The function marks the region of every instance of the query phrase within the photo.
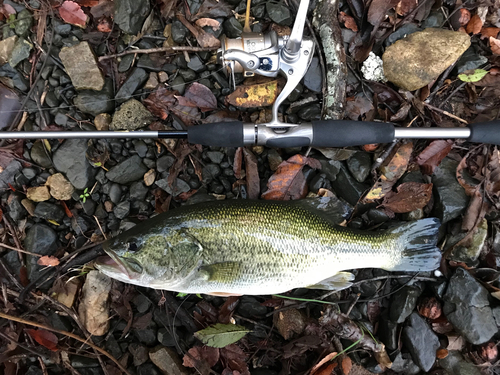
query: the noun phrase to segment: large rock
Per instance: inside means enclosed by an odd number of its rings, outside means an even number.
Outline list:
[[[384,64],[384,74],[387,79],[396,85],[403,89],[411,91],[418,89],[426,85],[435,79],[445,70],[455,62],[470,46],[470,39],[469,34],[436,28],[429,28],[420,32],[416,32],[400,40],[388,47],[382,57]]]
[[[113,167],[106,173],[106,177],[111,181],[121,184],[126,184],[142,179],[144,175],[148,170],[144,165],[138,155],[134,155]]]
[[[90,164],[85,156],[87,149],[87,140],[83,139],[68,139],[56,150],[53,156],[53,162],[56,169],[65,174],[67,178],[76,189],[81,190],[87,188],[91,188],[95,180],[96,171]]]
[[[460,245],[456,246],[457,243],[465,237],[465,233],[461,233],[457,236],[454,236],[447,241],[452,249],[449,255],[448,259],[458,262],[464,262],[472,265],[479,258],[488,236],[488,221],[484,218],[474,231],[471,241],[465,245]]]
[[[450,375],[481,375],[482,373],[479,367],[472,363],[465,360],[460,352],[455,350],[451,350],[445,358],[439,360],[439,365]]]
[[[49,256],[54,254],[58,247],[56,232],[48,226],[41,224],[35,224],[27,231],[24,243],[25,249],[30,252],[39,254],[43,256],[47,255]],[[29,260],[28,267],[29,279],[32,280],[37,279],[39,271],[44,267],[37,264],[39,258],[34,256],[28,256]]]
[[[33,46],[30,42],[23,38],[19,38],[15,44],[11,52],[9,59],[9,63],[12,68],[16,67],[20,62],[28,58],[33,47]]]
[[[60,52],[59,56],[65,67],[67,72],[71,79],[72,83],[76,90],[83,90],[87,89],[99,91],[104,87],[104,79],[102,74],[97,65],[96,58],[88,43],[84,41],[76,45],[69,47],[63,47]]]
[[[132,97],[133,93],[144,85],[147,81],[149,77],[149,73],[141,68],[135,68],[122,85],[116,94],[115,98],[117,103],[121,103]]]
[[[438,338],[425,321],[418,313],[414,312],[409,316],[409,325],[404,328],[403,333],[403,340],[405,345],[408,349],[414,361],[423,371],[428,372],[434,364],[436,357],[436,351],[441,346]]]
[[[402,289],[394,294],[392,300],[389,314],[390,320],[396,323],[403,323],[406,319],[412,313],[416,306],[418,298],[422,292],[421,289],[415,286],[409,286]]]
[[[111,130],[135,130],[146,126],[150,124],[154,119],[153,115],[145,108],[143,104],[138,101],[134,99],[130,99],[130,100],[126,102],[114,113],[112,121],[108,128]]]
[[[115,0],[114,22],[119,26],[122,31],[129,34],[137,34],[141,29],[144,22],[150,11],[150,4],[148,0]]]
[[[443,298],[445,302],[443,311],[449,321],[461,335],[462,335],[471,343],[477,345],[487,342],[498,330],[492,311],[489,305],[488,292],[482,285],[463,268],[458,268],[450,280],[447,290]]]
[[[79,91],[77,96],[74,100],[74,103],[77,108],[84,113],[87,113],[96,116],[102,113],[111,112],[115,107],[113,96],[114,96],[113,87],[111,80],[106,80],[102,90],[98,91],[92,90],[85,90]]]
[[[0,65],[2,65],[9,61],[11,55],[18,38],[17,36],[12,36],[10,37],[0,41]]]

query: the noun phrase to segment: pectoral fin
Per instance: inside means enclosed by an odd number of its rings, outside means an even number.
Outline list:
[[[205,293],[205,294],[213,296],[225,297],[236,296],[241,296],[241,294],[228,293],[224,292],[213,292],[209,293]]]
[[[200,272],[207,274],[207,281],[214,281],[223,283],[226,282],[228,283],[233,281],[240,276],[241,264],[238,262],[224,262],[220,263],[217,263],[200,267]]]
[[[351,286],[354,279],[355,278],[353,274],[348,272],[339,272],[331,277],[324,280],[316,284],[305,287],[311,289],[334,290],[342,290],[347,288]]]

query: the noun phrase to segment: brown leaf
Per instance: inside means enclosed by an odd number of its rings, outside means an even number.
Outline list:
[[[273,104],[278,95],[278,80],[272,80],[267,82],[250,85],[242,85],[237,87],[236,90],[226,97],[226,103],[243,108],[252,108],[269,106]]]
[[[493,37],[490,37],[489,40],[491,49],[493,54],[498,55],[500,55],[500,40]]]
[[[359,31],[358,30],[358,27],[354,18],[348,15],[344,12],[340,11],[339,16],[339,21],[343,23],[344,23],[345,27],[355,32]]]
[[[364,96],[360,95],[353,98],[347,98],[346,105],[346,114],[350,119],[355,121],[359,120],[361,116],[365,115],[368,112],[374,109],[373,103]]]
[[[228,4],[223,1],[219,0],[220,1],[214,0],[204,0],[198,11],[194,17],[192,17],[192,20],[203,18],[209,18],[213,19],[221,17],[226,18],[233,15],[232,8]]]
[[[409,182],[401,184],[397,188],[397,194],[392,191],[385,195],[384,199],[381,205],[390,210],[396,213],[403,213],[410,212],[417,209],[425,207],[429,201],[432,195],[432,183],[428,184],[413,182]]]
[[[452,16],[452,22],[456,22],[457,24],[455,28],[458,29],[460,26],[465,27],[469,22],[471,18],[471,16],[470,11],[464,8],[462,8]]]
[[[398,150],[386,165],[383,165],[379,168],[383,175],[383,179],[390,181],[396,181],[403,175],[407,168],[413,149],[413,144],[410,142],[400,146]]]
[[[441,316],[442,310],[440,302],[434,297],[425,297],[419,302],[418,307],[418,311],[420,315],[426,318],[433,320],[437,319]]]
[[[243,147],[239,147],[236,151],[234,159],[233,168],[234,174],[235,176],[238,180],[242,178],[241,171],[242,167],[243,153]]]
[[[306,181],[302,172],[302,168],[306,165],[308,165],[312,168],[317,169],[321,169],[321,164],[315,159],[310,158],[297,154],[288,159],[288,160],[281,163],[276,171],[271,177],[268,182],[268,190],[262,194],[262,199],[273,200],[293,200],[303,198],[307,195],[307,188]]]
[[[157,0],[160,6],[160,10],[162,18],[166,19],[170,19],[170,14],[177,1],[175,0]]]
[[[204,361],[209,369],[212,367],[219,361],[220,352],[218,348],[216,348],[205,346],[196,346],[189,349],[188,354],[185,354],[183,358],[183,366],[193,368],[200,368],[198,361]]]
[[[59,9],[59,14],[63,20],[68,23],[85,29],[88,18],[81,8],[80,5],[72,1],[64,1]]]
[[[324,357],[322,360],[315,365],[313,367],[311,370],[310,375],[314,375],[325,363],[330,362],[336,355],[337,357],[337,352],[332,352]]]
[[[53,267],[59,265],[59,259],[53,256],[43,256],[37,260],[37,264],[43,266],[48,266]]]
[[[486,207],[482,208],[484,204],[481,192],[478,190],[476,190],[470,199],[469,204],[462,221],[462,230],[467,231],[471,231],[476,225],[476,223],[482,219],[486,213]]]
[[[215,49],[220,47],[220,40],[213,35],[206,32],[200,27],[196,25],[192,25],[192,24],[188,22],[184,16],[178,13],[177,17],[179,21],[181,21],[185,27],[189,29],[192,34],[194,35],[198,42],[201,47],[209,48],[213,48]]]
[[[441,348],[437,350],[436,354],[436,358],[441,359],[443,359],[447,357],[448,355],[448,350],[443,348]]]
[[[486,27],[488,28],[483,27],[481,30],[481,39],[483,39],[491,37],[496,38],[498,35],[500,31],[500,28],[496,27]]]
[[[58,343],[58,339],[56,335],[49,331],[41,329],[36,330],[34,329],[26,329],[27,333],[38,343],[43,346],[52,351],[58,351],[57,345]]]
[[[349,356],[345,355],[342,361],[342,370],[344,375],[348,375],[350,372],[352,368],[352,362]]]
[[[437,140],[432,142],[420,153],[416,159],[417,164],[420,165],[422,172],[429,175],[433,173],[435,169],[448,154],[451,150],[453,145],[453,141],[449,140]]]
[[[248,195],[250,199],[258,199],[260,192],[260,180],[258,172],[258,164],[256,156],[247,148],[243,148],[243,153],[245,161],[246,180],[247,182]]]
[[[406,102],[399,108],[398,112],[390,117],[390,121],[393,122],[401,121],[405,120],[408,115],[408,113],[411,108],[411,104],[407,102]]]
[[[134,319],[132,326],[132,328],[142,330],[149,326],[151,322],[152,318],[152,311],[149,312],[139,317]]]
[[[24,286],[27,286],[30,282],[28,275],[28,272],[26,266],[21,266],[19,274],[21,284]]]
[[[175,96],[179,94],[176,90],[159,89],[153,92],[142,102],[146,107],[153,115],[162,119],[162,120],[166,120],[170,114],[171,108],[175,105],[177,101]]]
[[[214,95],[210,89],[206,86],[199,83],[195,82],[188,87],[184,95],[184,97],[193,103],[203,112],[212,110],[217,109],[217,101]]]
[[[219,29],[220,27],[220,22],[214,19],[208,18],[200,18],[194,23],[200,27],[210,26],[215,31]]]
[[[218,319],[219,323],[225,324],[229,324],[234,313],[239,303],[239,297],[237,296],[230,296],[220,308],[219,311]]]
[[[466,27],[466,31],[469,35],[471,33],[475,35],[480,33],[483,25],[483,23],[479,15],[475,14],[477,15],[472,16]]]
[[[418,0],[402,0],[397,4],[396,9],[396,11],[398,15],[404,16],[406,15],[415,9],[417,5]]]
[[[232,344],[220,349],[220,353],[221,361],[227,367],[234,371],[238,371],[242,375],[250,375],[250,373],[246,361],[247,357],[243,351],[237,344]]]
[[[394,7],[398,4],[399,0],[373,0],[370,5],[370,7],[368,10],[368,19],[367,17],[368,22],[374,26],[378,26],[382,21],[386,17],[388,10]]]

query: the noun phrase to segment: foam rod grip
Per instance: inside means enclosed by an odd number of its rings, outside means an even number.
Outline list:
[[[378,143],[391,143],[394,139],[394,125],[387,123],[338,120],[327,120],[325,121],[318,121],[312,122],[313,130],[313,140],[311,146],[320,147],[338,147],[355,146]]]
[[[203,124],[189,127],[188,130],[188,141],[193,144],[199,144],[207,146],[232,147],[237,147],[244,146],[243,129],[243,122],[239,121],[230,121],[232,122],[227,122]]]
[[[470,124],[469,127],[471,131],[471,135],[469,136],[468,141],[473,142],[491,144],[500,145],[500,121],[492,121],[488,122],[485,122]]]

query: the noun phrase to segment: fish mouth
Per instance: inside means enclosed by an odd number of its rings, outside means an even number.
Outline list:
[[[108,255],[98,257],[95,262],[96,267],[100,270],[106,273],[106,271],[114,274],[119,273],[124,274],[131,280],[137,279],[141,276],[142,272],[138,272],[138,270],[133,268],[128,259],[125,259],[119,256],[113,251],[109,249],[105,251]],[[143,268],[137,264],[133,264],[137,267]]]

